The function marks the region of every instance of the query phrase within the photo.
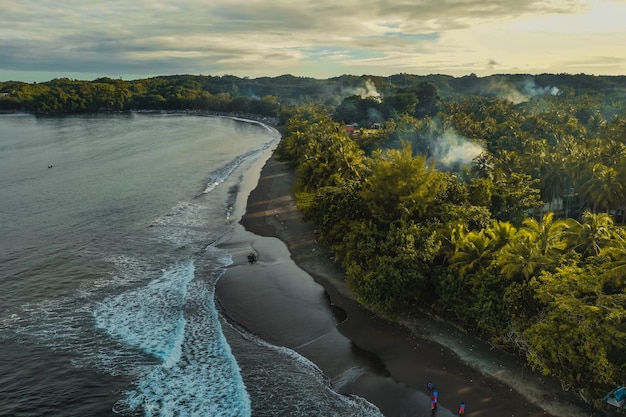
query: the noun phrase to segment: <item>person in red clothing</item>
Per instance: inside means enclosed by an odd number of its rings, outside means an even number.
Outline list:
[[[431,415],[435,416],[434,415],[436,414],[437,406],[437,400],[436,402],[433,398],[431,401]]]
[[[460,415],[464,415],[465,413],[465,404],[463,401],[460,405],[458,414]]]

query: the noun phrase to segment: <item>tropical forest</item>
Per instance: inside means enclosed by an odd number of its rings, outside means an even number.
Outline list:
[[[597,408],[607,407],[602,396],[626,380],[626,77],[556,74],[449,77],[399,74],[390,77],[346,76],[325,80],[289,76],[255,79],[233,77],[175,76],[133,81],[102,79],[89,82],[66,79],[37,84],[0,82],[0,110],[46,113],[147,110],[182,110],[253,114],[274,119],[283,136],[275,151],[278,158],[293,165],[296,175],[294,192],[303,217],[318,229],[318,241],[328,248],[345,272],[346,282],[362,304],[388,318],[410,317],[425,312],[442,317],[498,348],[523,358],[531,368],[555,379]]]

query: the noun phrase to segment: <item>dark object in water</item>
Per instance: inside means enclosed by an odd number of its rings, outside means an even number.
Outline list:
[[[248,255],[248,259],[249,263],[255,263],[257,261],[257,257],[256,254],[252,253],[251,253],[249,254]]]

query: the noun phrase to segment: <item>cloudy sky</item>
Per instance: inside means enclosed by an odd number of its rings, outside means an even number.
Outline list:
[[[288,74],[318,78],[325,78],[346,74],[390,75],[399,73],[465,75],[474,73],[480,76],[496,73],[582,73],[602,75],[626,75],[626,0],[310,0],[2,0],[0,4],[0,80],[43,81],[61,77],[89,80],[104,76],[128,79],[174,74],[233,75],[252,78]]]

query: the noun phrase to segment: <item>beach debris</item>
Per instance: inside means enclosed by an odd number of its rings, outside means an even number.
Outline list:
[[[233,211],[232,206],[229,206],[226,211],[226,216],[225,221],[228,225],[231,221],[232,209]]]
[[[248,262],[251,263],[251,264],[256,262],[257,260],[257,255],[251,252],[251,253],[248,254],[247,259],[248,257]]]
[[[612,405],[619,408],[626,408],[626,388],[623,386],[619,386],[607,394],[604,398],[608,404]]]

